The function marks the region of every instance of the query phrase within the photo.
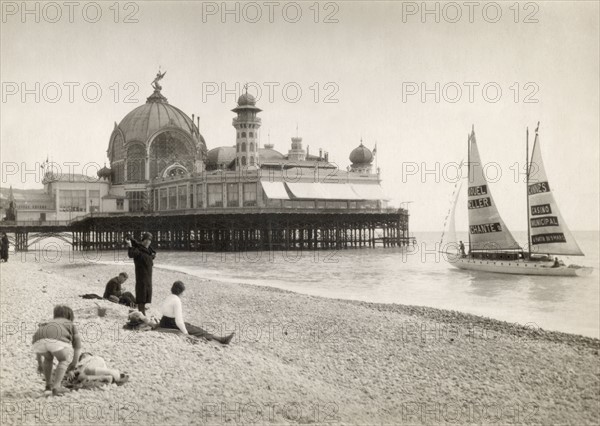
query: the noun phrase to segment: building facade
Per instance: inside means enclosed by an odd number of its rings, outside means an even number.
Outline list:
[[[318,155],[311,155],[298,135],[292,138],[287,155],[275,150],[272,143],[261,145],[260,134],[261,120],[255,98],[248,92],[241,94],[233,111],[236,115],[233,119],[232,144],[209,149],[197,123],[178,108],[170,104],[161,92],[162,86],[155,84],[153,93],[144,104],[131,111],[119,123],[115,123],[110,137],[107,152],[110,167],[103,167],[95,178],[79,175],[56,175],[48,171],[44,177],[44,190],[2,192],[3,208],[13,199],[17,221],[66,221],[85,215],[141,214],[165,211],[204,210],[213,212],[262,208],[269,208],[354,211],[383,209],[388,203],[380,185],[379,171],[372,172],[373,153],[361,143],[349,154],[350,164],[345,171],[329,162],[328,154],[320,149]]]

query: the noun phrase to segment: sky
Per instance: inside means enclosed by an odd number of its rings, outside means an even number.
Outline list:
[[[42,180],[35,165],[47,159],[92,176],[107,161],[106,150],[114,125],[152,94],[151,83],[160,67],[165,73],[162,92],[173,106],[201,117],[200,128],[209,148],[235,145],[232,107],[246,82],[262,111],[261,143],[272,143],[285,154],[296,131],[313,154],[320,148],[329,152],[329,159],[345,170],[350,152],[362,142],[371,149],[377,144],[377,165],[381,170],[382,186],[394,205],[410,201],[411,231],[441,231],[456,179],[455,164],[467,158],[467,136],[474,125],[482,161],[489,165],[490,188],[508,228],[521,231],[527,225],[524,176],[526,129],[530,129],[530,149],[537,121],[546,170],[562,214],[572,230],[599,229],[599,7],[597,2],[474,2],[472,9],[462,3],[429,2],[424,10],[423,2],[274,2],[231,3],[214,2],[117,2],[79,2],[71,9],[63,2],[30,2],[24,12],[21,2],[2,2],[0,65],[2,96],[0,107],[0,150],[2,166],[2,187],[39,188]],[[458,210],[457,227],[466,229],[466,211]]]

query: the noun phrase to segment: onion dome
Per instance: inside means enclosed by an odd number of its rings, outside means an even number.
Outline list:
[[[254,96],[246,92],[239,97],[237,102],[239,106],[246,106],[248,105],[253,106],[256,104],[256,100]]]
[[[233,112],[240,113],[245,112],[243,111],[257,113],[262,111],[260,108],[256,107],[256,98],[252,95],[248,93],[246,88],[245,94],[244,92],[238,99],[236,108],[232,109]]]
[[[97,172],[97,175],[99,178],[107,180],[110,179],[111,175],[111,169],[107,168],[105,163],[105,165]]]
[[[355,165],[363,165],[372,164],[374,157],[370,149],[364,146],[361,139],[361,144],[350,153],[349,160]]]

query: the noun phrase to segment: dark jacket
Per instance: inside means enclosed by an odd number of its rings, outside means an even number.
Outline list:
[[[8,252],[10,244],[8,237],[4,236],[3,236],[1,240],[0,247],[0,258],[4,260],[8,260],[9,255]]]
[[[134,260],[135,268],[136,283],[135,287],[136,293],[136,303],[141,304],[151,303],[152,297],[152,274],[153,262],[156,252],[150,247],[146,248],[142,245],[132,240],[132,246],[128,250],[128,256]]]
[[[111,296],[113,296],[120,297],[121,295],[122,290],[121,285],[119,278],[120,277],[114,277],[106,284],[105,291],[103,296],[106,300],[107,299]]]

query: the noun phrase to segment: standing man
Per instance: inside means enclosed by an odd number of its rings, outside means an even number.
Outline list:
[[[142,235],[142,241],[138,242],[133,239],[126,237],[129,258],[133,258],[135,266],[136,284],[135,283],[136,297],[136,302],[138,305],[138,310],[145,315],[145,304],[150,304],[152,299],[152,276],[153,260],[156,254],[153,248],[150,247],[152,236],[149,232]]]
[[[3,260],[4,262],[8,262],[9,254],[9,247],[10,245],[9,240],[6,233],[2,232],[2,237],[0,243],[0,260]]]
[[[463,242],[461,241],[459,242],[459,246],[460,252],[462,257],[466,257],[465,248],[465,246]]]

